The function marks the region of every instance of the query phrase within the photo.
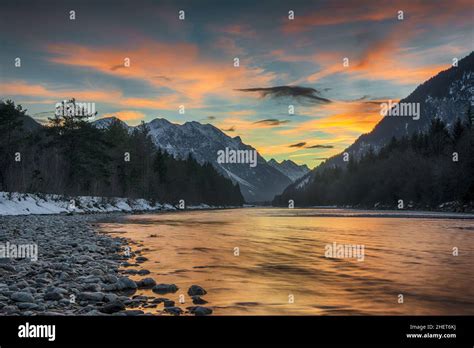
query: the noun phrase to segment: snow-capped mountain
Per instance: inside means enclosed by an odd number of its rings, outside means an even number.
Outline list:
[[[218,163],[218,151],[233,150],[246,150],[257,151],[252,147],[243,143],[239,136],[231,138],[217,128],[209,124],[203,124],[194,121],[185,123],[181,125],[172,123],[165,119],[158,118],[147,123],[153,142],[160,148],[177,158],[185,158],[190,154],[201,164],[207,162],[213,164],[218,171],[235,182],[239,184],[242,194],[247,202],[260,202],[269,201],[291,183],[291,179],[279,170],[268,164],[266,160],[257,153],[257,165],[253,168],[247,163]],[[100,128],[105,128],[115,119],[111,117],[94,121],[95,125]],[[135,128],[124,125],[131,131]]]
[[[293,182],[307,174],[311,170],[305,165],[299,165],[294,162],[290,160],[284,160],[280,163],[275,160],[276,159],[271,159],[268,164],[282,173],[289,178]]]
[[[124,122],[115,117],[105,117],[107,118],[102,118],[97,120],[93,122],[93,125],[97,128],[101,129],[105,129],[109,127],[112,122],[117,121],[121,123],[123,127],[124,127],[130,131],[130,130],[134,128],[129,126]]]
[[[362,135],[350,146],[344,151],[357,158],[371,148],[377,152],[390,141],[392,137],[399,138],[406,135],[412,135],[415,131],[426,132],[433,118],[441,118],[450,128],[458,118],[465,118],[469,105],[474,106],[474,51],[460,61],[457,67],[453,67],[441,72],[420,85],[408,96],[400,101],[400,103],[420,103],[420,116],[418,120],[411,117],[394,117],[386,116],[377,124],[371,132]],[[312,181],[314,172],[327,166],[344,166],[348,163],[343,161],[342,154],[337,154],[289,186],[285,191],[298,190],[304,190],[305,186]]]

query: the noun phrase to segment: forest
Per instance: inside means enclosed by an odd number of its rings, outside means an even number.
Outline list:
[[[293,200],[295,206],[327,205],[347,205],[364,208],[385,207],[398,207],[401,199],[403,208],[435,208],[442,203],[455,202],[462,204],[471,204],[474,200],[474,145],[473,112],[470,107],[465,115],[457,118],[453,125],[449,128],[441,119],[433,118],[427,132],[416,132],[409,136],[394,138],[377,152],[371,149],[357,160],[350,157],[346,166],[322,166],[313,170],[313,179],[302,189],[296,190],[290,187],[274,199],[273,205],[286,206],[289,200]]]
[[[144,123],[130,131],[119,121],[114,121],[104,129],[97,128],[81,113],[57,113],[43,126],[33,121],[22,107],[10,100],[0,101],[0,191],[34,193],[51,193],[69,196],[85,195],[89,196],[143,198],[156,202],[176,204],[182,199],[188,204],[205,203],[211,205],[242,205],[244,201],[238,185],[218,173],[211,164],[200,164],[190,156],[185,159],[177,159],[157,148],[151,139],[148,128]],[[75,103],[74,98],[70,102]]]

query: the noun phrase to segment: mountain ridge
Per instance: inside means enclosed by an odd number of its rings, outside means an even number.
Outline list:
[[[279,193],[293,181],[285,172],[271,165],[250,145],[243,143],[239,136],[231,137],[218,128],[208,123],[204,124],[196,121],[189,121],[182,124],[173,123],[163,118],[157,118],[145,123],[149,129],[151,137],[156,146],[177,158],[183,159],[191,154],[199,164],[210,163],[222,174],[235,183],[239,183],[243,196],[247,202],[267,202],[273,199],[274,195]],[[256,151],[257,165],[254,169],[246,163],[217,163],[217,152],[226,148],[237,151]],[[130,131],[134,130],[135,126],[129,126],[124,122],[115,117],[108,117],[92,122],[99,128],[105,128],[116,119]]]
[[[421,116],[419,120],[414,120],[410,117],[394,117],[386,116],[374,126],[373,130],[358,137],[350,146],[340,153],[330,158],[287,187],[284,192],[291,190],[303,190],[313,179],[316,172],[328,167],[344,167],[349,163],[343,160],[344,153],[357,159],[371,149],[376,153],[394,137],[398,139],[404,136],[412,134],[417,131],[426,132],[433,118],[439,118],[451,128],[458,117],[462,118],[466,113],[469,105],[474,105],[474,52],[471,53],[459,61],[457,66],[442,71],[420,84],[406,97],[400,100],[400,103],[410,103],[415,102],[420,103]]]
[[[285,160],[278,162],[273,158],[268,161],[268,164],[281,172],[291,179],[293,182],[297,180],[307,174],[310,170],[306,164],[302,165],[297,164],[291,160]]]

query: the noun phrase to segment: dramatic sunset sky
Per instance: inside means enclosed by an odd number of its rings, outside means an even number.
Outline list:
[[[114,115],[132,125],[159,117],[178,123],[194,120],[215,125],[231,136],[240,136],[244,142],[253,146],[266,158],[290,159],[313,167],[323,159],[339,152],[349,145],[361,134],[369,131],[380,119],[380,101],[402,99],[423,81],[450,66],[454,57],[461,58],[473,50],[474,9],[472,0],[427,1],[245,1],[141,1],[8,1],[2,1],[0,12],[0,99],[10,98],[28,108],[28,113],[38,119],[45,119],[53,112],[55,103],[70,96],[84,102],[95,102],[100,117]],[[178,10],[185,10],[185,21],[178,20]],[[288,104],[295,105],[295,115],[288,115]],[[76,11],[76,21],[69,20],[69,10]],[[15,57],[21,57],[21,69],[14,66]],[[288,10],[296,12],[294,21],[288,19]],[[404,11],[404,20],[397,20],[398,10]],[[185,115],[178,114],[179,105],[185,105]],[[349,58],[349,67],[342,66],[344,57]],[[240,67],[233,67],[236,56],[240,59]],[[130,67],[124,67],[124,60],[130,57]],[[274,88],[279,86],[297,86],[305,88]]]

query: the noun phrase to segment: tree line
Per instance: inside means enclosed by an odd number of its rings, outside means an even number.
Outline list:
[[[191,155],[185,159],[177,159],[156,147],[151,138],[147,125],[143,123],[131,131],[116,119],[103,129],[96,127],[88,121],[87,115],[82,115],[63,113],[50,118],[46,126],[25,127],[25,123],[32,124],[21,105],[16,105],[12,100],[0,101],[0,191],[38,193],[51,193],[71,196],[84,195],[112,197],[144,198],[153,201],[173,203],[183,200],[188,204],[205,203],[211,205],[240,205],[244,202],[239,186],[217,172],[211,164],[200,165]],[[74,98],[70,103],[75,104]]]
[[[473,110],[469,108],[465,117],[458,118],[450,128],[440,119],[434,118],[426,132],[418,132],[398,139],[394,138],[376,153],[372,148],[357,160],[351,155],[345,167],[338,166],[317,168],[313,174],[315,178],[302,189],[298,190],[291,186],[273,200],[274,205],[288,205],[288,200],[293,200],[296,206],[327,205],[346,205],[370,208],[376,206],[397,207],[399,200],[403,200],[405,209],[408,205],[414,208],[435,208],[442,203],[455,201],[462,204],[471,204],[474,200],[474,143]]]

